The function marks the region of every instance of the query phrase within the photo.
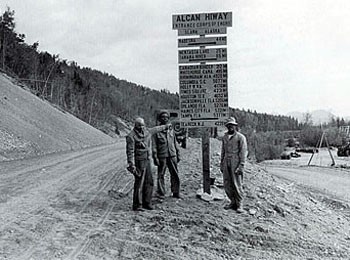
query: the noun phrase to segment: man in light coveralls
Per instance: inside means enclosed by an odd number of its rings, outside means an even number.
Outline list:
[[[243,213],[243,207],[242,203],[243,199],[243,192],[242,187],[244,168],[246,160],[247,154],[247,144],[246,137],[238,131],[238,125],[234,117],[230,117],[225,124],[227,131],[224,136],[222,140],[221,159],[220,169],[223,174],[224,188],[227,195],[231,202],[231,203],[223,208],[228,209],[232,209],[237,211],[237,213]]]
[[[180,198],[180,180],[178,170],[178,163],[180,160],[180,153],[178,145],[175,134],[173,129],[169,129],[157,133],[152,136],[152,142],[153,140],[152,148],[154,164],[158,166],[157,189],[157,196],[160,198],[164,198],[166,192],[165,185],[165,174],[167,167],[170,173],[171,188],[172,194],[174,198]],[[161,110],[158,116],[158,120],[161,125],[166,125],[169,121],[170,113],[166,110]]]

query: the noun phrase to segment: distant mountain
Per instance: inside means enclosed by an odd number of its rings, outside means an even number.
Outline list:
[[[287,116],[290,116],[298,120],[299,123],[304,121],[304,113],[298,111],[295,111],[287,113]]]
[[[323,110],[313,110],[315,111],[308,112],[304,112],[304,113],[297,111],[291,112],[286,115],[293,117],[302,123],[305,121],[305,116],[307,113],[311,114],[311,119],[314,125],[322,124],[323,123],[327,123],[331,121],[332,119],[337,117],[329,111]]]

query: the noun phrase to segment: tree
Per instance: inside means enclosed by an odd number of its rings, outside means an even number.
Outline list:
[[[0,45],[1,59],[1,65],[3,70],[5,70],[5,66],[7,53],[7,49],[13,44],[13,39],[17,37],[16,33],[14,31],[15,27],[14,16],[15,12],[11,11],[9,7],[7,7],[7,9],[0,18],[0,41],[1,47]]]
[[[312,117],[311,113],[307,112],[308,113],[304,113],[303,116],[303,122],[305,126],[312,126],[313,123],[312,119]]]

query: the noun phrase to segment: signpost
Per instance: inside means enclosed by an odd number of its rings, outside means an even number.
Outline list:
[[[178,38],[178,58],[179,68],[180,121],[181,127],[192,128],[202,127],[202,153],[203,175],[203,186],[204,192],[210,194],[210,139],[209,133],[210,127],[215,127],[224,125],[225,121],[229,116],[227,82],[228,74],[227,57],[227,48],[212,48],[218,46],[226,45],[227,41],[227,37],[221,35],[226,33],[228,27],[232,27],[232,12],[216,12],[214,13],[178,14],[172,16],[173,25],[173,29],[178,31],[178,36],[184,36],[199,35],[199,37],[193,38]],[[205,37],[205,35],[216,35],[218,36]]]

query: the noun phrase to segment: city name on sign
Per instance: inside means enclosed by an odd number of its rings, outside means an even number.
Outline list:
[[[183,127],[193,127],[204,126],[209,127],[219,126],[214,123],[220,121],[224,121],[229,115],[227,84],[227,74],[219,76],[222,78],[203,79],[203,80],[192,79],[180,80],[180,90],[179,92],[180,102],[181,122],[183,122]],[[223,64],[215,64],[219,66]]]
[[[207,35],[222,34],[226,34],[227,32],[226,28],[205,28],[203,29],[179,29],[178,32],[178,36],[183,36],[200,35]]]
[[[203,64],[199,65],[180,65],[179,68],[179,76],[180,80],[182,79],[191,78],[195,79],[210,78],[215,78],[211,75],[218,74],[223,74],[221,75],[227,74],[227,64]],[[206,76],[210,74],[210,77]]]
[[[232,12],[216,12],[214,13],[206,13],[184,14],[177,14],[172,16],[172,24],[174,30],[185,29],[194,29],[217,28],[221,28],[232,27]]]
[[[216,121],[180,121],[180,127],[185,128],[193,128],[204,127],[208,128],[209,127],[217,127],[224,126],[226,122],[227,119],[225,119],[221,121],[214,120]]]
[[[208,103],[227,102],[228,100],[228,94],[226,89],[226,91],[222,88],[220,92],[214,91],[216,89],[203,89],[205,88],[199,89],[184,89],[180,88],[179,95],[181,102],[184,101],[184,103]]]
[[[179,50],[178,53],[178,62],[181,63],[187,63],[208,62],[222,62],[227,61],[227,52],[226,48],[213,48],[209,49],[195,49]]]
[[[229,116],[229,110],[228,103],[221,103],[219,107],[215,107],[214,104],[207,104],[207,106],[203,107],[203,103],[201,103],[202,107],[194,108],[185,108],[182,102],[180,102],[181,108],[180,113],[181,111],[181,117],[180,121],[185,124],[181,126],[190,127],[194,127],[199,125],[193,122],[208,122],[200,125],[203,126],[208,126],[207,124],[209,121],[211,126],[219,126],[214,122],[221,121],[225,121]]]
[[[225,36],[221,36],[219,37],[191,38],[184,38],[178,39],[178,46],[179,48],[188,47],[209,46],[227,45],[227,37]]]

